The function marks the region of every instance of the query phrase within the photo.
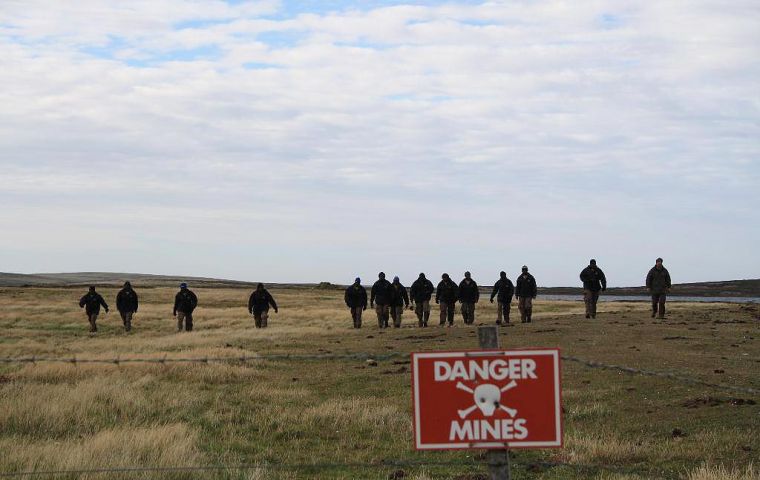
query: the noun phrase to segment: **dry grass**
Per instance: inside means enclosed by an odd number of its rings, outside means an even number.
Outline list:
[[[645,448],[633,441],[620,438],[609,433],[584,434],[574,433],[565,436],[566,448],[559,457],[566,462],[583,465],[593,464],[618,465],[637,463],[646,460],[647,456]]]
[[[172,288],[140,289],[141,303],[132,334],[125,334],[115,313],[100,317],[98,335],[87,334],[85,318],[76,303],[83,292],[70,289],[0,289],[0,357],[36,355],[95,358],[236,356],[260,353],[400,353],[400,357],[370,367],[362,361],[254,361],[243,364],[91,365],[48,364],[0,366],[0,472],[113,466],[343,462],[377,462],[390,459],[464,461],[471,452],[415,453],[412,448],[408,352],[473,348],[477,342],[474,329],[457,324],[453,329],[417,329],[413,313],[404,314],[404,328],[378,331],[372,311],[365,312],[365,329],[353,330],[339,291],[285,290],[273,292],[282,310],[270,316],[270,329],[256,330],[245,308],[249,291],[237,289],[200,289],[195,332],[178,334],[171,313]],[[560,451],[518,451],[512,478],[629,480],[655,478],[758,478],[752,466],[758,462],[758,405],[731,406],[729,398],[750,396],[680,384],[666,379],[633,376],[594,370],[566,362],[563,366],[566,448]],[[732,305],[674,304],[666,322],[652,322],[645,304],[604,303],[595,322],[583,319],[581,303],[539,301],[532,324],[503,328],[502,344],[509,347],[559,346],[565,354],[652,370],[673,370],[707,381],[760,388],[757,308]],[[264,467],[239,471],[130,474],[122,478],[222,478],[226,479],[301,478],[388,478],[393,468],[276,469]],[[408,479],[438,479],[483,473],[483,468],[430,466],[404,469]],[[572,465],[533,472],[522,467],[530,462],[559,460]],[[478,305],[478,322],[495,320],[494,304]],[[684,406],[698,398],[712,398],[714,405]],[[684,437],[670,435],[676,427],[686,433]],[[103,293],[111,304],[115,289]],[[586,468],[590,464],[624,469]]]
[[[760,480],[760,471],[756,471],[753,465],[751,464],[743,468],[732,468],[728,469],[721,465],[717,466],[707,465],[703,465],[687,474],[686,480]]]
[[[148,465],[160,467],[170,467],[176,465],[202,465],[206,461],[205,456],[197,449],[197,435],[184,424],[158,425],[142,428],[123,428],[105,429],[91,435],[83,436],[64,442],[52,440],[36,441],[23,437],[7,437],[0,439],[0,449],[3,453],[3,463],[6,470],[17,471],[84,470],[101,468],[105,465],[112,467],[129,467],[137,465]],[[83,475],[79,478],[105,477],[102,475]],[[152,474],[143,474],[142,478],[149,478]]]

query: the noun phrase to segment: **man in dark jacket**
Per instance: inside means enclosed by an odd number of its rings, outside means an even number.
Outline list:
[[[664,319],[665,315],[665,308],[666,296],[672,286],[671,282],[671,278],[668,271],[663,265],[663,258],[657,258],[655,266],[651,268],[646,277],[646,286],[652,297],[652,312],[651,317],[654,318],[659,312],[658,319]]]
[[[403,310],[409,306],[409,296],[406,287],[401,284],[399,279],[396,275],[392,283],[392,292],[390,312],[393,320],[394,328],[399,328],[401,325]]]
[[[116,297],[116,304],[124,325],[125,331],[131,331],[131,323],[134,313],[136,313],[138,309],[138,297],[135,291],[133,290],[130,282],[126,281],[122,289],[118,293]]]
[[[440,304],[440,326],[445,325],[447,321],[450,328],[453,324],[455,311],[455,304],[459,296],[458,287],[456,283],[452,281],[447,273],[443,273],[441,282],[437,285],[435,299],[436,304]]]
[[[271,294],[267,291],[262,283],[258,283],[256,290],[249,296],[248,307],[249,314],[252,314],[254,318],[256,328],[266,328],[268,325],[268,313],[270,306],[274,309],[275,313],[278,313],[278,308],[276,303]]]
[[[346,305],[350,309],[353,321],[354,328],[361,328],[362,320],[362,313],[367,307],[367,293],[365,288],[361,284],[361,280],[357,277],[354,283],[345,290],[344,300]]]
[[[532,301],[537,297],[537,285],[535,279],[528,271],[528,267],[523,265],[521,274],[516,281],[515,294],[518,300],[518,306],[521,316],[521,323],[530,323],[532,315]]]
[[[370,306],[375,309],[377,316],[379,328],[387,328],[389,320],[389,313],[392,297],[392,284],[386,280],[384,272],[380,272],[378,276],[379,279],[375,282],[371,290],[370,299]]]
[[[94,286],[90,286],[87,294],[86,294],[80,299],[79,304],[80,308],[84,308],[90,325],[90,332],[97,332],[96,320],[99,315],[101,304],[104,308],[107,315],[109,308],[101,295],[97,293]]]
[[[465,278],[459,283],[459,298],[461,309],[461,313],[465,324],[470,325],[474,323],[475,319],[475,305],[479,299],[479,288],[476,282],[471,277],[471,273],[468,271],[464,273]]]
[[[513,284],[510,279],[508,279],[506,272],[502,271],[500,273],[500,278],[494,285],[490,298],[490,302],[493,303],[494,297],[497,296],[497,319],[496,324],[499,325],[502,323],[502,318],[507,325],[510,321],[510,317],[511,303],[515,289]]]
[[[418,319],[418,323],[419,327],[427,327],[430,314],[430,300],[435,289],[432,283],[426,278],[424,273],[420,273],[418,279],[411,285],[410,294],[411,300],[415,306],[415,313]]]
[[[194,310],[197,306],[198,300],[196,295],[192,291],[188,289],[187,283],[180,283],[180,291],[175,295],[175,299],[173,311],[173,315],[177,318],[178,331],[182,331],[184,326],[186,331],[190,332],[193,328],[193,319],[192,315]]]
[[[601,269],[597,267],[595,259],[591,259],[589,265],[580,272],[580,279],[583,283],[585,310],[585,318],[595,318],[597,311],[597,302],[599,297],[600,291],[605,291],[607,282],[605,275]]]

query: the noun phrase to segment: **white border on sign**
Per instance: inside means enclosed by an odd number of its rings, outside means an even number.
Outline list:
[[[428,352],[412,353],[413,363],[414,412],[415,418],[415,446],[416,450],[435,449],[495,448],[533,448],[562,447],[561,428],[561,403],[559,357],[559,349],[529,350],[510,350],[442,352]],[[457,358],[483,356],[500,356],[533,355],[548,355],[553,357],[554,363],[555,417],[556,421],[555,428],[555,441],[547,442],[523,442],[519,441],[503,442],[463,443],[423,444],[421,438],[421,426],[419,384],[419,369],[418,358]]]

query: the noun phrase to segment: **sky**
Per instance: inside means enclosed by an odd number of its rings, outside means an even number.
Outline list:
[[[642,2],[637,0],[365,1],[80,0],[73,2],[2,0],[0,10],[0,271],[19,273],[105,271],[203,276],[254,281],[351,283],[357,275],[370,284],[381,270],[409,285],[421,271],[436,279],[445,271],[458,280],[467,269],[480,284],[493,283],[502,269],[514,280],[525,263],[542,286],[577,286],[579,271],[594,257],[614,287],[640,285],[656,257],[663,257],[675,283],[760,277],[760,4],[755,0],[669,0]]]

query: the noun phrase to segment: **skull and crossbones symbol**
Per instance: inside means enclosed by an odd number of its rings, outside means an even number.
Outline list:
[[[462,410],[458,410],[458,414],[461,419],[464,419],[477,409],[480,409],[484,416],[488,417],[492,417],[497,408],[505,411],[513,418],[518,414],[517,410],[505,406],[501,404],[501,394],[517,386],[517,382],[513,380],[501,388],[492,384],[482,384],[476,387],[474,390],[460,382],[457,383],[456,388],[472,394],[475,404],[467,409]]]

